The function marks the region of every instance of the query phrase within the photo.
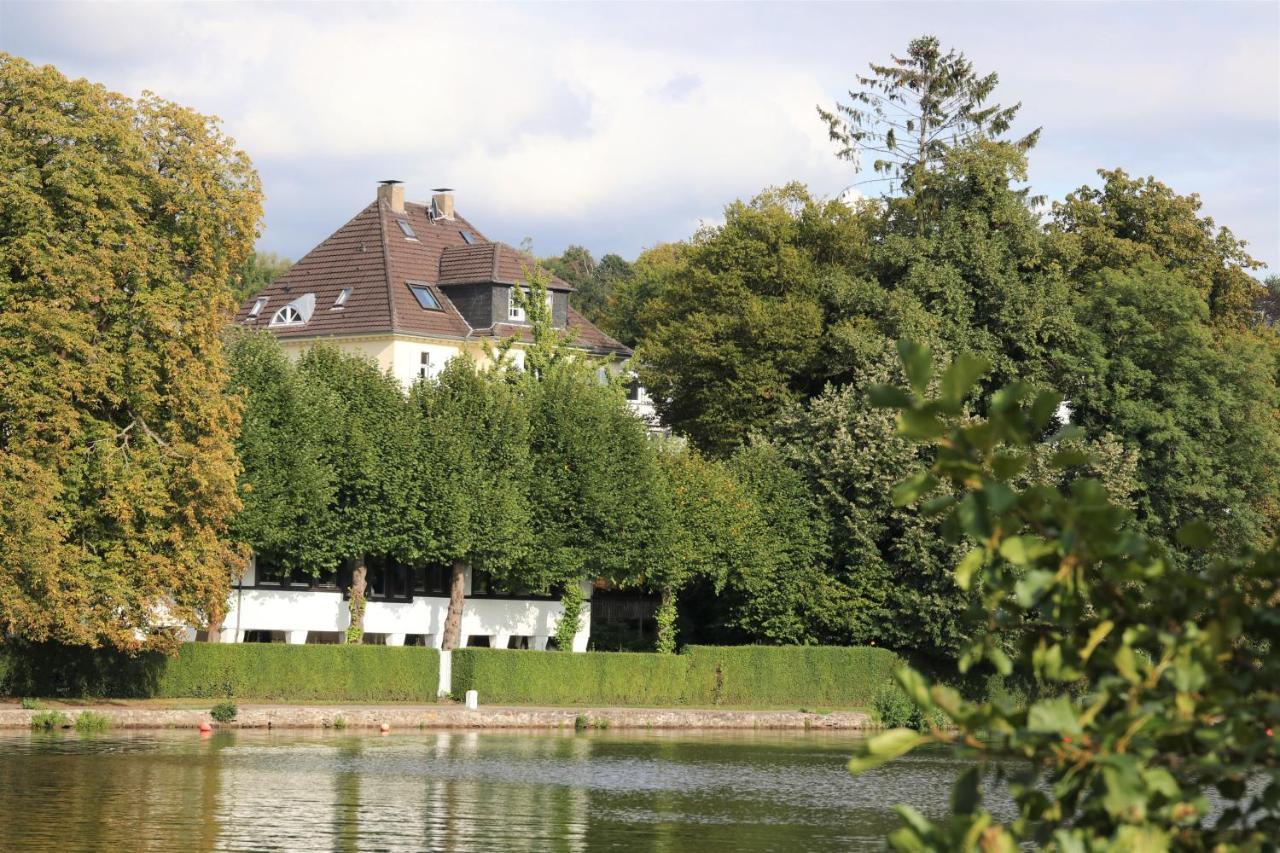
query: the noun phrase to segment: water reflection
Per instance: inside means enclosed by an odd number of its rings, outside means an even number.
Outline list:
[[[934,815],[945,812],[950,784],[963,765],[945,751],[923,751],[863,777],[850,777],[843,768],[852,744],[849,735],[785,733],[678,734],[441,732],[368,735],[231,733],[200,739],[192,732],[130,736],[0,736],[0,836],[6,849],[113,850],[283,850],[582,851],[612,849],[659,851],[881,849],[884,834],[898,824],[890,806],[903,801]]]

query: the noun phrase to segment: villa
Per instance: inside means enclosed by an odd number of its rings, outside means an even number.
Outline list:
[[[240,308],[234,320],[241,327],[269,329],[294,358],[319,341],[368,357],[408,387],[418,377],[434,378],[450,359],[465,352],[484,364],[494,344],[515,338],[510,358],[520,367],[531,336],[525,313],[511,294],[525,283],[534,259],[503,243],[491,241],[455,211],[452,191],[436,190],[429,204],[406,203],[401,183],[387,180],[378,186],[376,199]],[[232,594],[221,640],[231,642],[341,643],[349,618],[345,594],[351,580],[340,571],[320,578],[290,576],[256,556]],[[448,602],[448,570],[443,567],[410,567],[386,560],[369,560],[364,643],[440,646]],[[558,599],[498,588],[482,572],[467,572],[460,646],[545,649],[563,611]],[[618,371],[632,352],[572,309],[570,284],[552,276],[546,297],[554,325],[572,333],[570,344]],[[574,651],[586,650],[589,637],[591,584],[584,583],[583,625],[572,643]],[[628,394],[632,409],[654,425],[652,402],[637,383]]]

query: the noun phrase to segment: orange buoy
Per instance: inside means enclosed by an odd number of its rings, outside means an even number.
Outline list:
[[[212,730],[212,726],[209,722],[205,721],[199,724],[198,728],[201,733],[210,733]]]

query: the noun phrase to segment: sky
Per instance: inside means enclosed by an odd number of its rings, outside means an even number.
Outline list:
[[[454,187],[458,210],[490,238],[517,244],[528,238],[539,255],[557,254],[571,243],[632,258],[644,247],[689,237],[701,223],[716,224],[726,204],[795,179],[817,194],[835,196],[861,178],[836,156],[815,108],[846,98],[856,76],[925,33],[965,52],[979,72],[999,72],[998,103],[1023,102],[1015,132],[1044,128],[1029,169],[1034,190],[1056,200],[1084,184],[1097,185],[1096,169],[1119,167],[1201,196],[1205,213],[1246,240],[1257,258],[1280,269],[1280,3],[591,3],[73,3],[0,1],[0,49],[133,96],[145,90],[222,119],[224,129],[250,155],[264,182],[266,212],[258,248],[296,259],[373,200],[378,179],[403,179],[408,200],[425,201],[434,187]]]

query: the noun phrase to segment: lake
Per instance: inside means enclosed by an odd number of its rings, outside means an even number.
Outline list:
[[[0,734],[0,848],[13,851],[78,850],[595,851],[794,851],[883,849],[883,836],[899,824],[891,805],[906,801],[930,815],[946,814],[951,782],[965,764],[945,749],[923,750],[856,779],[844,769],[855,735],[832,733],[436,732],[364,733],[228,732],[207,736],[177,731],[139,734]]]

